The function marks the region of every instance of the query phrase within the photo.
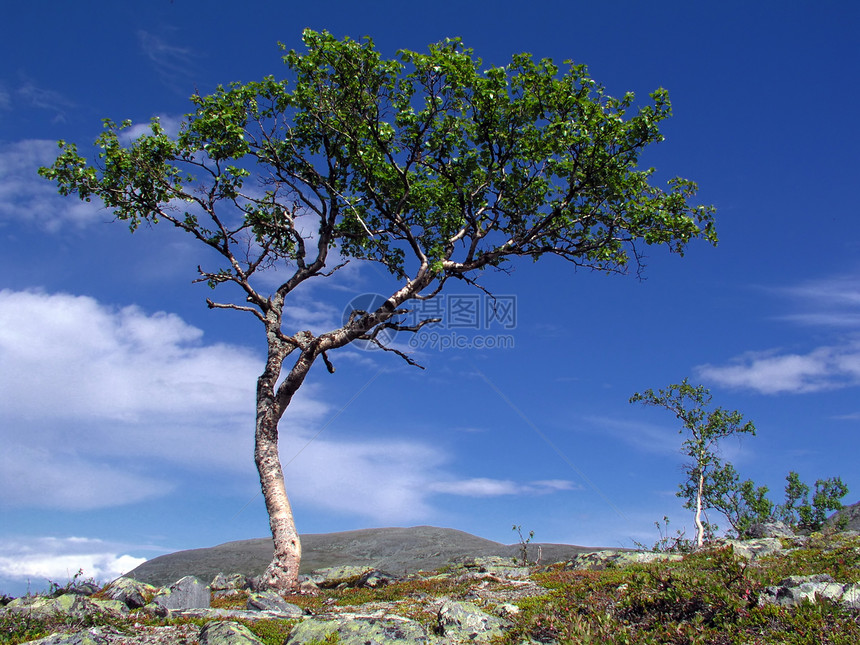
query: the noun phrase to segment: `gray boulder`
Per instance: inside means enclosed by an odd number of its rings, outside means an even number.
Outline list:
[[[455,574],[461,569],[464,575],[475,574],[486,574],[513,579],[523,579],[529,576],[530,570],[528,566],[523,566],[519,561],[511,557],[488,556],[464,559],[455,564],[448,573]]]
[[[186,576],[177,581],[167,589],[157,593],[150,604],[165,610],[180,610],[210,607],[211,598],[210,589],[197,578],[192,576]]]
[[[236,590],[246,590],[252,587],[251,581],[244,575],[237,573],[226,575],[222,573],[218,573],[213,579],[210,585],[211,591]]]
[[[782,542],[777,538],[772,537],[747,540],[726,540],[725,544],[732,546],[735,555],[751,561],[779,552],[783,549]]]
[[[787,538],[794,537],[795,533],[787,524],[781,521],[756,523],[751,526],[748,532],[749,538]]]
[[[788,607],[795,607],[805,603],[814,603],[821,599],[826,599],[843,605],[850,608],[860,608],[860,584],[842,584],[837,582],[828,574],[817,574],[805,576],[791,576],[783,580],[777,585],[768,587],[760,594],[758,602],[759,606],[773,604]]]
[[[296,605],[287,602],[273,590],[250,594],[246,604],[247,610],[279,612],[283,614],[287,614],[291,617],[301,617],[305,611]]]
[[[206,624],[202,629],[199,636],[199,641],[200,645],[262,645],[262,643],[246,626],[233,622],[224,622],[220,621]]]

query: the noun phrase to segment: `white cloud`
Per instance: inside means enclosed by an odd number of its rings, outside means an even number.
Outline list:
[[[248,350],[223,344],[202,345],[202,331],[185,323],[177,316],[161,312],[149,315],[134,306],[119,309],[103,306],[90,297],[4,290],[0,292],[0,355],[7,368],[0,373],[0,388],[8,398],[4,411],[25,418],[34,416],[73,419],[104,419],[116,421],[137,421],[153,415],[169,415],[173,422],[192,419],[202,414],[234,415],[241,408],[253,409],[253,387],[263,362]]]
[[[205,343],[203,332],[175,315],[163,312],[147,313],[137,307],[111,307],[85,296],[2,290],[0,294],[0,384],[4,399],[0,412],[0,490],[4,491],[0,506],[81,510],[117,506],[166,495],[179,488],[178,477],[216,471],[219,477],[247,477],[253,473],[254,386],[263,361],[250,350],[233,345]],[[363,516],[386,522],[422,521],[434,516],[433,496],[441,492],[469,496],[542,494],[571,489],[575,485],[562,479],[521,484],[505,480],[459,480],[444,468],[450,456],[432,443],[389,439],[386,428],[361,427],[365,437],[347,441],[315,436],[337,412],[331,402],[324,403],[318,386],[310,382],[300,390],[281,424],[281,454],[292,499],[338,513]]]
[[[860,385],[860,343],[855,334],[848,334],[823,345],[802,351],[785,351],[778,349],[748,352],[732,359],[725,365],[704,364],[695,368],[698,378],[728,387],[751,389],[764,394],[807,393]],[[860,277],[856,274],[843,274],[820,279],[807,280],[796,285],[767,290],[772,293],[789,298],[793,302],[794,312],[776,319],[826,329],[840,329],[840,335],[860,328]]]
[[[95,200],[90,203],[59,195],[55,186],[38,175],[38,167],[52,164],[60,152],[56,141],[46,140],[26,140],[0,146],[0,187],[0,225],[4,221],[27,221],[53,233],[66,225],[82,226],[95,222],[110,220],[112,216]]]
[[[61,538],[46,537],[0,539],[0,577],[22,580],[34,578],[44,578],[62,584],[71,579],[81,569],[84,579],[91,578],[104,583],[124,574],[145,562],[146,558],[132,556],[121,552],[126,547],[96,539],[76,537]]]
[[[0,413],[0,441],[4,446],[0,476],[3,506],[81,509],[108,507],[167,494],[176,484],[152,472],[166,462],[184,469],[215,467],[228,472],[245,472],[251,462],[253,434],[254,384],[263,361],[245,348],[220,344],[203,344],[202,332],[169,313],[146,314],[137,307],[112,308],[87,297],[4,290],[0,292],[0,386],[4,401]],[[298,423],[321,414],[325,406],[301,395],[289,412]]]
[[[827,346],[817,348],[805,354],[768,352],[764,353],[749,353],[735,359],[728,365],[718,366],[707,364],[696,367],[698,378],[730,387],[749,388],[765,394],[792,393],[805,393],[856,385],[860,380],[860,343],[850,343],[843,346]]]
[[[120,139],[123,144],[127,145],[142,136],[152,134],[151,121],[135,123],[121,132]],[[169,137],[176,138],[180,132],[180,127],[184,120],[182,116],[178,116],[163,114],[157,115],[157,117],[161,126]]]

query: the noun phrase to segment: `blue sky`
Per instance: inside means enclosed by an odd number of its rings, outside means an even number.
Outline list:
[[[758,426],[758,437],[724,444],[724,454],[744,476],[771,487],[778,501],[789,469],[808,481],[840,474],[857,502],[860,482],[856,467],[860,425],[860,224],[856,203],[860,58],[856,47],[860,10],[853,2],[646,3],[515,2],[404,2],[236,3],[155,0],[150,2],[14,3],[5,10],[6,35],[0,45],[0,472],[0,592],[19,593],[78,571],[106,579],[160,553],[267,535],[268,525],[252,459],[253,389],[264,351],[262,331],[250,316],[206,309],[207,287],[190,283],[204,258],[193,241],[166,227],[144,228],[133,235],[97,205],[61,198],[35,171],[54,158],[57,138],[88,145],[99,132],[104,117],[144,124],[156,114],[170,127],[190,109],[189,94],[283,72],[277,41],[297,49],[305,26],[355,38],[370,35],[387,56],[402,48],[419,50],[447,36],[460,36],[489,65],[504,65],[515,52],[587,64],[593,77],[616,96],[631,89],[641,100],[661,85],[669,90],[675,114],[665,125],[666,141],[644,155],[660,181],[679,174],[700,183],[699,202],[717,206],[718,248],[694,242],[684,259],[650,248],[644,279],[586,273],[554,259],[519,263],[511,275],[486,274],[482,284],[511,302],[513,316],[474,330],[451,316],[438,337],[424,336],[415,354],[427,370],[412,369],[393,355],[347,348],[332,356],[337,374],[316,367],[282,424],[282,454],[299,530],[304,533],[425,524],[452,527],[503,542],[514,542],[513,523],[534,531],[536,541],[615,546],[655,540],[654,521],[669,514],[673,528],[692,525],[674,494],[681,475],[680,435],[669,413],[628,404],[631,393],[689,378],[712,389],[715,403],[742,412]],[[294,296],[289,316],[296,329],[324,330],[338,323],[353,297],[382,291],[392,283],[371,267],[357,265]],[[454,287],[442,305],[456,308],[481,294]],[[455,339],[472,347],[441,347]]]

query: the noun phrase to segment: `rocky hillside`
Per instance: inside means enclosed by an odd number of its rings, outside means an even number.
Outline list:
[[[301,536],[303,553],[301,573],[307,574],[316,569],[345,565],[366,566],[400,575],[433,570],[467,557],[520,557],[521,545],[505,545],[453,529],[420,526],[409,528],[387,528],[367,529],[325,534],[306,534]],[[159,586],[169,584],[186,575],[191,575],[209,581],[220,572],[233,572],[252,577],[260,575],[271,560],[273,549],[271,537],[230,542],[210,548],[181,551],[151,559],[127,574],[131,578]],[[570,559],[581,553],[601,549],[561,544],[528,544],[528,556],[533,561],[554,562]]]

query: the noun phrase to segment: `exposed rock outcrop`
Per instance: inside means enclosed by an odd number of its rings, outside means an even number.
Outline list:
[[[772,604],[791,607],[800,605],[806,602],[813,603],[825,599],[836,602],[853,609],[860,609],[860,584],[856,583],[843,584],[836,581],[828,573],[803,576],[791,576],[781,581],[778,585],[767,587],[759,597],[759,605]]]

